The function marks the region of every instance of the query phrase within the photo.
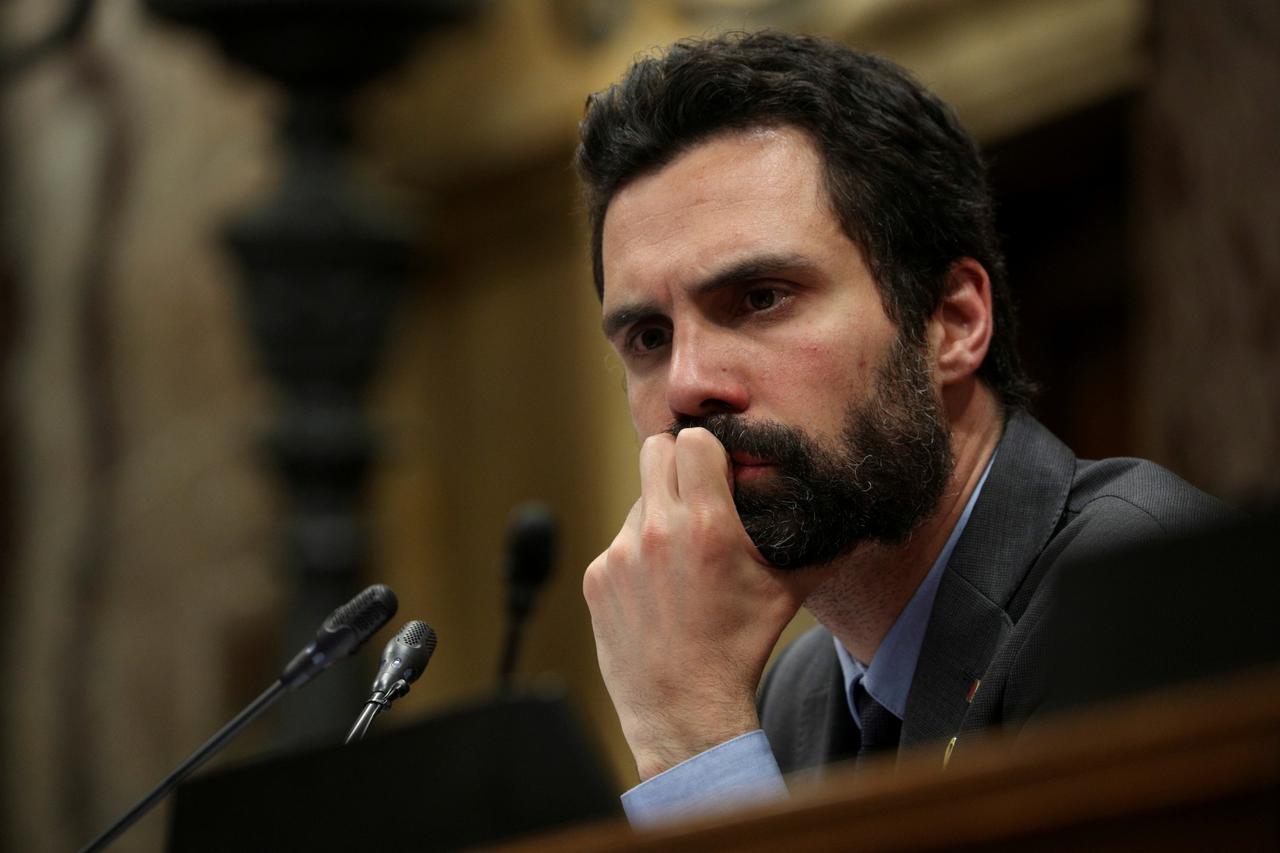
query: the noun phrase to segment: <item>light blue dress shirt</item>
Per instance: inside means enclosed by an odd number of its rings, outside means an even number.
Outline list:
[[[651,778],[622,795],[622,806],[633,827],[641,828],[787,796],[786,787],[764,731],[758,729],[715,746]],[[862,726],[854,701],[854,690],[861,681],[869,695],[900,719],[904,717],[907,699],[942,574],[966,525],[991,468],[990,461],[937,559],[879,646],[868,667],[859,662],[836,639],[835,648],[847,688],[845,696],[855,723]]]

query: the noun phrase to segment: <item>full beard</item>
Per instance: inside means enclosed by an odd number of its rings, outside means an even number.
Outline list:
[[[772,462],[773,476],[762,482],[738,485],[733,499],[745,530],[766,561],[778,568],[795,569],[826,564],[870,540],[890,545],[903,543],[935,509],[953,470],[950,433],[941,401],[932,385],[923,351],[898,337],[878,370],[873,392],[864,404],[849,404],[838,445],[825,448],[800,429],[775,422],[751,422],[734,413],[680,419],[669,429],[673,434],[687,427],[705,427],[731,452],[740,451]]]

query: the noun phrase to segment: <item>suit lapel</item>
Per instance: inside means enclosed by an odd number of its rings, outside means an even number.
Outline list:
[[[794,752],[789,758],[787,769],[820,773],[825,765],[851,757],[856,754],[859,743],[858,732],[848,708],[843,677],[830,637],[824,633],[827,640],[817,662],[816,670],[825,674],[801,700],[801,719],[814,722],[798,728]]]
[[[855,753],[858,745],[856,728],[848,709],[843,679],[831,634],[825,628],[815,627],[786,649],[769,672],[762,687],[760,719],[783,773],[819,774],[824,764]]]
[[[1074,454],[1025,412],[1015,412],[1009,419],[986,482],[942,578],[908,698],[902,738],[903,745],[955,735],[966,712],[975,680],[981,677],[1014,624],[1005,609],[1032,563],[1043,549],[1062,515],[1075,470]]]

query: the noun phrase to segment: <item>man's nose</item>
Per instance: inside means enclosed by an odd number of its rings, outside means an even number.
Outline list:
[[[742,369],[742,353],[733,343],[713,334],[690,331],[678,335],[672,344],[667,390],[668,404],[673,417],[690,416],[697,417],[723,413],[740,413],[748,408],[750,397]]]

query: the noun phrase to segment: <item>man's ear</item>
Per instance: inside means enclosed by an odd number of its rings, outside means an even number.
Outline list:
[[[928,334],[939,381],[944,387],[974,374],[986,356],[993,331],[992,293],[990,279],[984,267],[974,259],[965,257],[954,261],[948,271],[941,303],[929,321]]]

